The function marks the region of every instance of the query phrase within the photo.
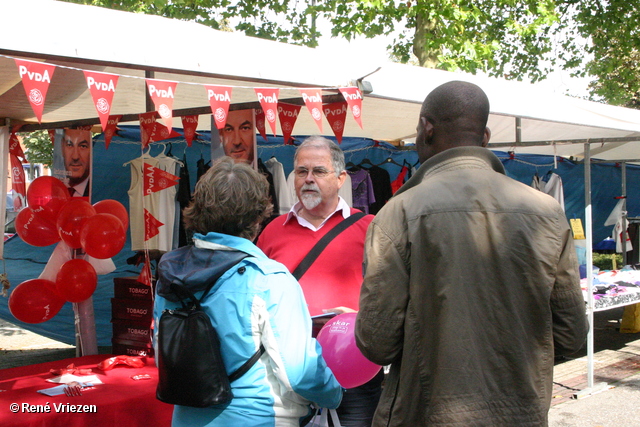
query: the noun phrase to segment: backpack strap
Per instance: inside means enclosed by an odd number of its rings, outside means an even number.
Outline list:
[[[244,364],[229,376],[229,382],[232,382],[244,375],[259,359],[265,351],[264,345],[261,342],[260,348],[253,354],[251,358],[247,360]]]
[[[297,280],[299,280],[331,241],[339,234],[360,219],[366,215],[362,212],[357,212],[344,219],[334,227],[318,241],[295,269],[292,274]]]

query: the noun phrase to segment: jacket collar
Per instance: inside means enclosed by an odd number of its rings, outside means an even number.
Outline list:
[[[459,147],[451,148],[435,155],[422,164],[419,168],[413,175],[394,195],[395,196],[419,184],[431,175],[457,166],[472,167],[473,163],[477,163],[477,167],[484,168],[488,167],[501,174],[506,174],[502,163],[495,154],[486,148],[474,146]]]

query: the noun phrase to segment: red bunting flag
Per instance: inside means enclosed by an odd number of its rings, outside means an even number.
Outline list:
[[[339,144],[341,143],[342,138],[344,130],[347,111],[348,103],[343,101],[324,105],[323,108],[324,113],[330,125]]]
[[[283,134],[284,142],[285,145],[288,145],[291,139],[291,146],[293,143],[291,136],[292,132],[300,110],[301,106],[297,105],[282,103],[278,103],[278,110],[279,118]]]
[[[187,116],[182,116],[181,121],[182,119],[183,130],[184,136],[188,146],[190,147],[192,146],[192,142],[195,136],[198,123],[199,115],[189,115]]]
[[[159,227],[165,225],[157,219],[146,209],[144,209],[145,232],[144,239],[145,241],[150,239],[154,237],[159,234]]]
[[[360,90],[356,87],[346,87],[342,88],[338,88],[347,102],[351,110],[353,116],[356,121],[361,128],[363,128],[362,121],[362,94]]]
[[[152,286],[152,278],[150,260],[148,254],[145,257],[144,264],[142,269],[137,279],[138,282],[142,284],[146,285],[150,287]]]
[[[117,132],[117,125],[122,117],[122,115],[109,115],[107,122],[105,130],[104,128],[105,149],[108,149],[110,143],[112,138]]]
[[[144,149],[151,143],[160,141],[169,138],[180,137],[181,135],[173,129],[170,132],[167,128],[155,120],[156,112],[148,112],[146,113],[139,114],[139,118],[141,131],[141,138],[142,148]]]
[[[35,62],[13,58],[18,66],[19,74],[21,78],[25,92],[39,123],[41,123],[46,96],[52,77],[56,67],[53,65],[40,62]]]
[[[205,85],[207,92],[208,99],[210,103],[212,113],[217,129],[224,129],[228,117],[229,107],[231,101],[232,87],[224,86]]]
[[[25,207],[26,195],[26,183],[25,174],[22,162],[19,159],[15,154],[11,153],[10,155],[11,169],[11,176],[12,190],[18,195],[13,200],[13,207],[14,211],[18,211]]]
[[[256,128],[259,132],[265,141],[268,141],[266,134],[266,126],[265,121],[266,123],[265,115],[262,109],[256,109],[255,112],[255,124]]]
[[[316,123],[321,133],[323,133],[322,116],[322,98],[321,91],[318,87],[314,89],[300,89],[301,94],[304,101],[312,117]]]
[[[175,185],[178,183],[179,177],[156,167],[145,162],[143,163],[144,173],[144,180],[143,185],[144,191],[143,195],[145,196],[165,189]]]
[[[146,79],[149,94],[154,103],[156,109],[168,130],[172,130],[172,118],[173,103],[177,82],[173,81]]]
[[[106,130],[113,98],[118,80],[118,75],[104,73],[92,71],[83,70],[87,84],[93,99],[95,107],[98,113],[103,132]]]
[[[263,111],[264,111],[265,118],[269,125],[275,137],[276,134],[276,127],[277,109],[279,90],[278,88],[254,88]]]
[[[55,137],[56,130],[54,129],[49,129],[48,132],[49,136],[52,146],[54,145]]]
[[[19,141],[16,131],[15,127],[10,134],[9,145],[9,153],[16,156],[22,160],[26,160],[25,155]]]
[[[15,211],[19,211],[24,207],[26,198],[26,183],[25,174],[22,161],[25,161],[25,156],[16,133],[20,126],[16,126],[11,132],[9,142],[9,150],[11,166],[11,178],[12,188],[17,196],[13,201],[13,207]]]

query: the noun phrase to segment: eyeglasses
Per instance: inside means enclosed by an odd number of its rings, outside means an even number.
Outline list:
[[[332,170],[328,170],[322,167],[317,167],[310,170],[314,177],[319,178],[323,178],[327,176],[334,171]],[[305,168],[297,168],[294,172],[298,178],[306,178],[310,171]]]

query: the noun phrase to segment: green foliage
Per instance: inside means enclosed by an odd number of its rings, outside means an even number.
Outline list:
[[[623,260],[621,254],[609,254],[595,253],[595,251],[592,255],[593,261],[593,265],[597,267],[601,270],[613,270],[613,264],[612,259],[615,258],[616,262],[616,269],[620,269],[623,265]]]
[[[387,47],[392,57],[403,63],[414,62],[427,67],[476,73],[481,72],[502,78],[535,81],[542,80],[553,70],[569,70],[576,76],[594,76],[590,87],[593,99],[640,109],[640,41],[638,26],[640,11],[636,0],[343,0],[66,0],[72,2],[194,21],[218,29],[243,31],[247,35],[308,46],[316,46],[320,35],[315,21],[329,22],[331,26],[331,36],[342,38],[392,36],[394,41]]]
[[[51,167],[53,160],[53,145],[47,130],[40,130],[29,133],[19,133],[17,134],[23,138],[23,143],[25,147],[25,152],[26,160],[33,164],[42,164],[48,167]]]

